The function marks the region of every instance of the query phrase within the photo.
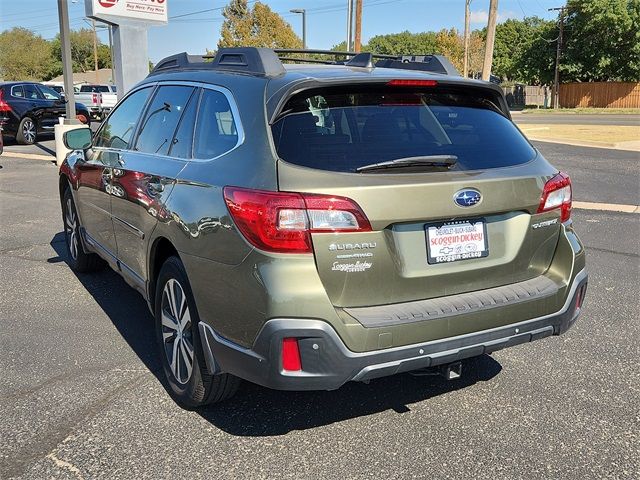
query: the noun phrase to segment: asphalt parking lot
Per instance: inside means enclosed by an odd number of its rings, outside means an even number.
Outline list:
[[[57,192],[57,169],[47,161],[16,158],[7,153],[0,157],[0,352],[0,478],[342,478],[640,479],[640,321],[640,215],[575,209],[573,217],[588,254],[590,281],[583,316],[569,333],[464,362],[462,379],[450,383],[435,377],[396,376],[363,384],[349,384],[334,392],[278,392],[245,383],[233,401],[192,413],[178,408],[165,392],[153,341],[152,319],[142,298],[111,271],[76,276],[67,266]],[[638,153],[538,143],[547,158],[573,176],[578,201],[640,204]]]

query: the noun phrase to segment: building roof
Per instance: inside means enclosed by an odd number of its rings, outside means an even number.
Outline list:
[[[104,68],[97,71],[97,79],[95,71],[73,73],[73,84],[88,83],[98,83],[102,84],[107,83],[114,83],[114,79],[112,77],[112,70]],[[64,76],[60,74],[60,76],[54,78],[48,81],[50,82],[64,82]]]

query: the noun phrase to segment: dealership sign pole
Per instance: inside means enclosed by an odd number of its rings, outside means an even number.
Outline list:
[[[75,117],[75,101],[73,85],[73,76],[70,40],[69,20],[67,0],[58,0],[58,10],[60,30],[60,36],[62,56],[63,72],[65,98],[66,114],[65,123],[70,125],[78,123]]]
[[[85,0],[85,8],[87,17],[104,22],[111,25],[113,40],[113,66],[115,70],[115,80],[119,93],[124,93],[149,74],[147,30],[149,26],[165,25],[168,21],[168,0]]]

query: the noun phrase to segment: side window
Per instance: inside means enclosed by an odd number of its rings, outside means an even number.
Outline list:
[[[204,89],[202,95],[196,124],[193,157],[200,159],[209,159],[220,155],[234,148],[238,141],[238,133],[230,106],[225,95],[217,90]]]
[[[148,87],[137,91],[127,97],[112,113],[102,126],[96,135],[94,142],[94,147],[108,147],[121,149],[125,149],[128,147],[133,131],[140,116],[143,108],[153,88]]]
[[[189,101],[180,122],[172,143],[169,153],[172,157],[182,158],[186,159],[191,158],[191,153],[193,142],[194,127],[195,125],[199,96],[198,92],[195,92]]]
[[[30,100],[44,99],[43,98],[42,96],[39,92],[35,85],[31,84],[24,84],[23,86],[25,97],[26,98]]]
[[[54,90],[53,89],[43,85],[40,85],[38,88],[45,99],[50,100],[58,100],[60,99],[60,95]]]
[[[24,91],[22,85],[16,85],[11,88],[11,94],[13,97],[20,98],[24,98]]]
[[[183,86],[161,86],[151,102],[141,126],[137,141],[134,149],[143,152],[164,155],[168,154],[176,128],[189,99],[193,92],[193,87]]]

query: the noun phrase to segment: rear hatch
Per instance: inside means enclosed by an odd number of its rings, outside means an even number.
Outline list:
[[[279,190],[346,197],[357,204],[370,224],[334,233],[312,233],[313,247],[318,273],[333,304],[338,307],[370,306],[412,301],[486,289],[531,279],[548,270],[557,244],[560,229],[559,212],[537,213],[545,182],[557,172],[534,149],[502,111],[494,89],[424,81],[405,81],[328,87],[304,91],[290,98],[272,126],[274,143],[279,156]]]

